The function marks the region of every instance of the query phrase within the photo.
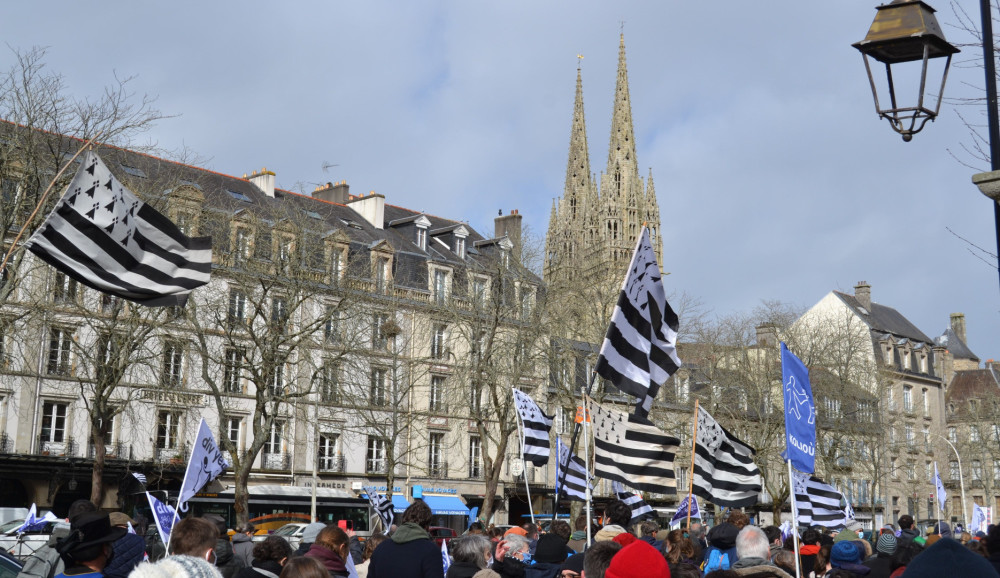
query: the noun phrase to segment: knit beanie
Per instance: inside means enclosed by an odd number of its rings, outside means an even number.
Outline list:
[[[185,555],[171,555],[155,563],[144,562],[140,564],[129,574],[129,578],[223,578],[217,568],[203,559]]]
[[[905,578],[925,578],[947,576],[974,576],[978,578],[995,578],[999,575],[991,563],[985,558],[973,552],[954,539],[943,538],[933,545],[928,547],[911,561],[902,575]]]
[[[892,555],[896,550],[898,541],[894,534],[886,532],[879,536],[876,545],[877,552],[888,555]]]
[[[620,533],[611,540],[617,543],[624,547],[639,539],[630,533]]]
[[[625,532],[625,529],[618,525],[610,524],[605,526],[595,534],[594,541],[609,541],[618,535]]]
[[[314,543],[320,531],[326,527],[326,524],[321,522],[315,522],[309,524],[304,528],[301,539],[301,544],[310,544]]]
[[[566,559],[568,553],[566,543],[561,537],[555,534],[544,534],[538,539],[534,555],[534,560],[541,563],[560,564]]]
[[[638,540],[621,549],[613,558],[605,574],[605,578],[670,578],[670,570],[664,557],[654,548],[646,542]]]
[[[840,564],[845,563],[856,564],[860,562],[860,553],[858,548],[852,541],[843,540],[835,543],[831,551],[830,558],[831,564],[835,567],[839,567]]]
[[[569,570],[578,574],[583,571],[583,567],[585,554],[581,552],[568,557],[562,565],[559,571]]]
[[[523,528],[519,526],[515,526],[508,529],[504,534],[504,536],[511,534],[514,534],[526,537],[528,532]]]

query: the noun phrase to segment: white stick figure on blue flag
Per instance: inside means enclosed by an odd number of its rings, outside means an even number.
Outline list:
[[[786,442],[787,449],[786,456],[795,468],[804,473],[813,473],[815,469],[815,447],[816,439],[815,424],[816,416],[807,367],[789,350],[783,341],[780,345],[782,368],[782,379],[784,395]]]

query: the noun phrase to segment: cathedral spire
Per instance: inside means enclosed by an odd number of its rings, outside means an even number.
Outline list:
[[[608,163],[606,173],[614,178],[617,173],[619,182],[625,179],[638,177],[635,152],[634,132],[630,101],[624,37],[622,32],[620,39],[618,66],[610,140]]]
[[[564,216],[568,222],[576,223],[582,213],[582,206],[585,202],[591,185],[591,176],[584,110],[581,67],[577,66],[576,91],[570,139],[564,194],[564,203],[560,210],[569,211]]]

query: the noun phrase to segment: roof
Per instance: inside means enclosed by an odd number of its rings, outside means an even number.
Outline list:
[[[957,371],[948,387],[946,394],[946,401],[949,407],[949,417],[967,415],[969,411],[968,400],[996,400],[1000,395],[1000,377],[992,367],[981,369]],[[955,408],[953,414],[951,408]]]
[[[906,338],[933,345],[934,341],[920,330],[894,308],[875,303],[871,304],[870,309],[863,306],[854,295],[833,291],[837,296],[866,322],[873,332],[888,333],[896,337]]]
[[[954,358],[961,359],[967,359],[976,361],[980,360],[969,348],[965,342],[949,327],[943,334],[935,339],[936,344],[947,349],[951,353]]]

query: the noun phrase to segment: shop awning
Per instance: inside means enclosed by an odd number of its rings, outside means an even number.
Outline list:
[[[403,495],[396,494],[392,494],[393,511],[396,513],[402,513],[408,508],[410,504]]]
[[[424,495],[423,499],[430,507],[434,515],[459,515],[468,516],[469,510],[463,502],[456,496],[446,496]]]

